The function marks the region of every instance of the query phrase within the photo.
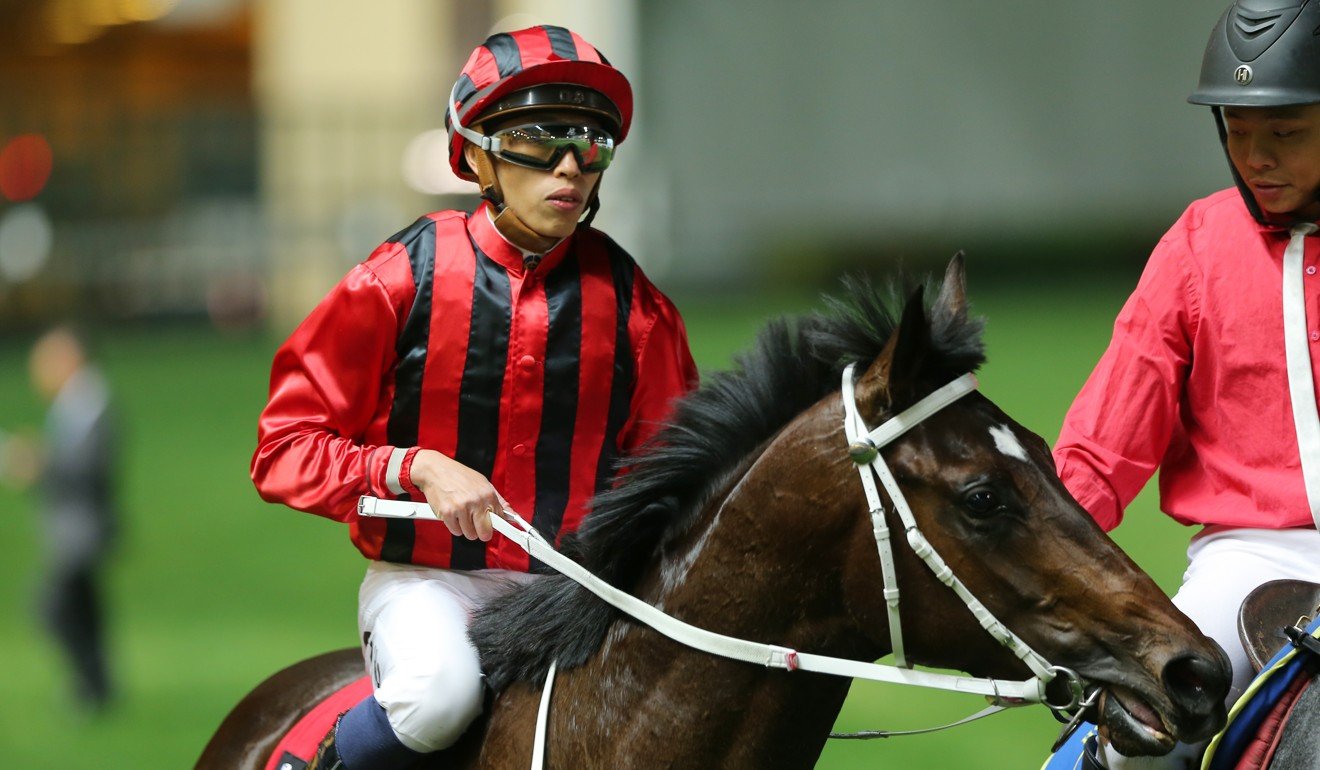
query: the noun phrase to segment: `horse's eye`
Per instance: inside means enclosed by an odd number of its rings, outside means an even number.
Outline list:
[[[984,488],[976,488],[965,494],[964,503],[967,509],[973,516],[982,517],[987,517],[994,514],[1002,507],[998,498],[991,490]]]

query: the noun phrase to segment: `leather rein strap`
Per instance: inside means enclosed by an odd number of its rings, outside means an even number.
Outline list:
[[[605,582],[574,561],[562,555],[520,516],[492,514],[491,520],[495,530],[519,545],[524,551],[578,583],[611,605],[669,638],[693,648],[719,656],[785,671],[803,670],[898,684],[905,684],[970,693],[1010,702],[1045,702],[1043,683],[1039,677],[1017,682],[927,672],[800,652],[791,648],[743,640],[702,629],[672,617],[653,606]],[[359,513],[363,516],[433,520],[437,518],[427,504],[383,499],[365,496],[359,500]]]

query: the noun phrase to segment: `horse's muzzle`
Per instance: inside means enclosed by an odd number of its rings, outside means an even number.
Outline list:
[[[1162,680],[1174,709],[1173,726],[1179,739],[1188,743],[1208,739],[1223,727],[1226,717],[1225,701],[1231,684],[1232,672],[1228,657],[1218,645],[1211,641],[1213,656],[1207,657],[1192,653],[1171,660],[1164,668]]]
[[[1217,645],[1204,654],[1191,652],[1169,659],[1161,673],[1163,697],[1146,695],[1119,685],[1109,686],[1099,705],[1099,715],[1104,733],[1119,752],[1128,756],[1167,754],[1176,742],[1193,743],[1207,739],[1222,729],[1226,716],[1225,700],[1231,681],[1231,668],[1226,655]],[[1167,704],[1161,709],[1156,703]]]

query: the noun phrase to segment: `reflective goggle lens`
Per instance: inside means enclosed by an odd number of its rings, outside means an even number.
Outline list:
[[[536,125],[509,127],[492,135],[500,142],[496,154],[502,159],[523,166],[546,171],[553,170],[561,161],[565,153],[572,151],[581,171],[591,173],[602,171],[610,165],[614,152],[614,139],[609,133],[594,127],[578,125]]]

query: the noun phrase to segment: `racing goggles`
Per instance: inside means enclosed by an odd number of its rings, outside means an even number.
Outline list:
[[[543,171],[551,171],[557,167],[566,153],[572,152],[580,170],[586,174],[604,171],[613,160],[615,145],[614,137],[605,130],[587,125],[536,123],[505,128],[484,139],[489,139],[489,151],[501,159],[514,164]]]

